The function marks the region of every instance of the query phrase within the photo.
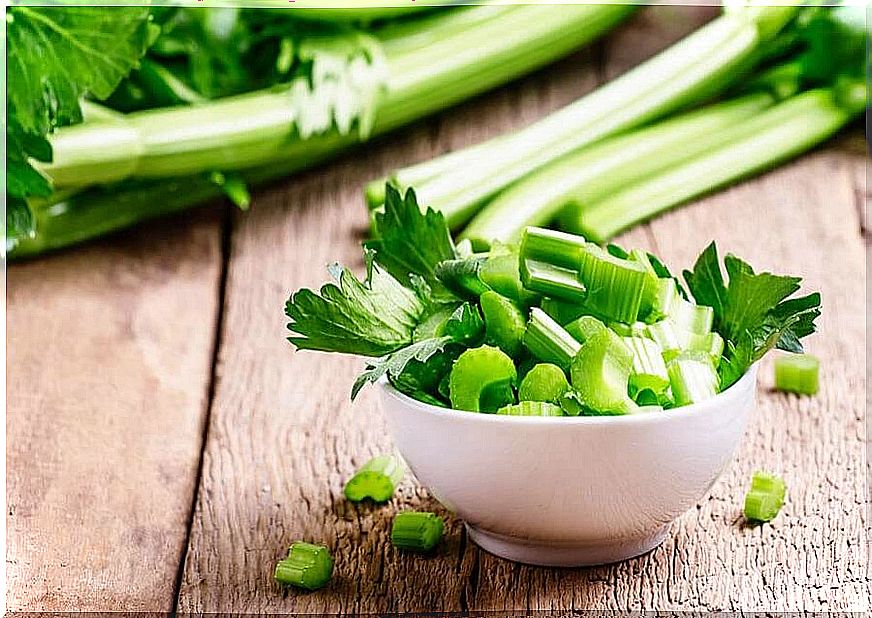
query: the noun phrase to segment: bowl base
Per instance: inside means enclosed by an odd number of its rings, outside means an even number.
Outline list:
[[[518,537],[508,536],[491,532],[465,524],[470,538],[480,547],[490,553],[507,560],[539,566],[568,567],[591,566],[623,561],[651,551],[660,545],[666,538],[668,531],[668,525],[650,534],[636,538],[575,544],[541,541]]]

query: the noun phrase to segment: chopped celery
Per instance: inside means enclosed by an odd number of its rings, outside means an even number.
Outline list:
[[[528,401],[520,401],[519,403],[502,407],[496,413],[500,415],[523,416],[563,416],[563,412],[559,406],[548,402],[538,401]]]
[[[524,306],[530,306],[536,302],[538,295],[525,289],[521,281],[518,253],[506,246],[494,245],[481,267],[479,274],[481,281],[492,289]]]
[[[658,278],[654,284],[654,290],[651,304],[645,317],[645,322],[649,323],[653,323],[664,318],[669,315],[676,303],[681,300],[676,281],[671,278]]]
[[[631,352],[624,344],[619,336],[607,328],[593,335],[583,345],[571,364],[571,381],[574,388],[578,391],[586,406],[599,413],[624,414],[630,412],[636,405],[628,396],[628,383],[633,361]]]
[[[334,563],[327,547],[303,542],[297,542],[291,545],[287,557],[277,563],[274,576],[275,580],[281,585],[298,587],[308,590],[315,590],[323,587],[331,579]]]
[[[607,325],[608,327],[618,334],[625,337],[645,337],[647,325],[643,322],[636,322],[632,324],[626,324],[619,322],[612,322]]]
[[[721,357],[724,349],[724,341],[720,334],[714,331],[704,335],[700,335],[695,333],[687,333],[685,349],[694,352],[703,352],[708,354],[716,364]]]
[[[565,326],[566,331],[570,333],[575,339],[581,343],[585,342],[592,336],[598,332],[607,328],[600,320],[592,316],[582,316],[571,322]]]
[[[585,239],[581,236],[548,229],[530,226],[525,229],[521,239],[520,254],[522,260],[533,260],[572,270],[577,270],[579,266],[582,252],[586,244]]]
[[[777,390],[807,395],[817,394],[819,387],[819,361],[815,356],[808,354],[792,354],[780,356],[775,360],[775,386]]]
[[[719,379],[717,371],[710,357],[704,353],[682,352],[668,363],[668,373],[675,402],[678,406],[693,404],[715,396],[718,392],[719,384]]]
[[[666,320],[647,325],[645,332],[646,336],[658,344],[664,352],[671,350],[681,350],[684,346],[684,338],[674,324]]]
[[[678,297],[673,304],[668,317],[678,328],[697,334],[704,335],[710,332],[713,324],[714,312],[713,308],[705,305],[698,305]]]
[[[483,257],[474,256],[465,258],[440,262],[435,269],[435,275],[447,288],[463,297],[477,297],[491,288],[480,279],[480,272],[485,261]]]
[[[585,304],[595,312],[611,320],[627,323],[634,323],[637,319],[648,274],[643,265],[613,256],[598,246],[588,243],[582,252],[579,268],[579,278],[588,291]]]
[[[565,329],[539,308],[532,308],[524,338],[524,344],[533,355],[543,361],[555,364],[562,368],[568,368],[581,346]]]
[[[521,348],[526,327],[526,319],[524,313],[510,300],[494,291],[487,291],[480,296],[480,304],[484,318],[488,343],[495,345],[508,355],[513,357],[517,355]]]
[[[402,480],[405,474],[405,467],[401,459],[395,456],[386,455],[373,458],[364,465],[345,485],[344,494],[347,499],[353,502],[358,502],[368,499],[378,503],[387,502],[393,495],[396,487]]]
[[[519,401],[533,401],[557,403],[561,397],[570,387],[564,371],[556,365],[548,363],[541,363],[534,366],[524,377],[520,384],[518,395]]]
[[[670,380],[662,355],[662,350],[658,344],[650,339],[638,337],[624,337],[623,341],[632,354],[632,368],[629,380],[630,392],[648,389],[657,395],[666,391],[670,385]]]
[[[513,388],[517,375],[513,360],[498,348],[484,345],[477,348],[468,349],[461,354],[455,362],[449,375],[449,392],[452,408],[474,412],[494,412],[501,407],[514,402]]]
[[[590,310],[584,305],[547,297],[541,299],[540,308],[550,317],[562,325],[566,325],[582,316],[591,316]]]
[[[581,397],[577,391],[570,389],[563,394],[559,399],[558,403],[565,416],[574,416],[585,415],[587,410]]]
[[[586,297],[586,290],[584,284],[579,281],[577,271],[530,259],[521,259],[521,279],[525,288],[532,291],[541,293],[547,296],[575,303],[582,303]]]
[[[780,477],[759,471],[753,474],[750,491],[745,495],[744,512],[746,518],[755,522],[767,522],[773,519],[778,513],[783,505],[786,492],[786,484]]]
[[[444,524],[441,518],[430,512],[418,512],[406,511],[398,514],[394,517],[391,532],[391,541],[394,546],[403,549],[424,552],[430,551],[436,547],[441,539],[444,531]]]

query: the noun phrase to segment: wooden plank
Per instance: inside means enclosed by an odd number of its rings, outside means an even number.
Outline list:
[[[7,604],[9,611],[171,611],[179,566],[184,550],[202,438],[221,268],[219,211],[211,210],[152,225],[83,248],[8,269],[7,347],[7,503]]]

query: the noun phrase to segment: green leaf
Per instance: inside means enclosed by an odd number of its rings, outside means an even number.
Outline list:
[[[369,383],[374,383],[386,375],[396,378],[401,374],[410,362],[415,361],[425,363],[436,354],[444,349],[453,340],[448,335],[443,337],[423,340],[409,345],[393,353],[378,359],[367,368],[356,380],[352,388],[351,399],[354,400],[365,385]]]
[[[376,357],[395,351],[411,343],[414,329],[426,311],[429,301],[418,293],[405,287],[371,260],[368,255],[368,278],[362,283],[348,270],[335,264],[328,268],[338,282],[323,285],[319,294],[307,289],[302,289],[291,296],[286,303],[286,314],[292,319],[287,328],[297,335],[289,337],[289,341],[299,349],[308,349]]]
[[[54,7],[12,7],[7,14],[7,36],[8,104],[14,111],[22,129],[27,133],[45,135],[56,127],[81,121],[80,98],[87,93],[101,99],[109,96],[121,80],[136,65],[150,42],[149,15],[148,6],[115,8],[77,6]]]
[[[32,213],[24,199],[12,196],[7,196],[6,211],[6,251],[11,251],[17,245],[19,240],[33,235],[34,231],[34,223]]]
[[[411,273],[422,277],[432,286],[437,283],[436,270],[440,263],[457,257],[451,236],[442,214],[431,209],[423,211],[418,204],[414,190],[407,190],[404,198],[392,185],[387,185],[384,211],[374,214],[373,233],[375,239],[366,243],[366,247],[375,251],[375,260],[399,280],[404,281]]]

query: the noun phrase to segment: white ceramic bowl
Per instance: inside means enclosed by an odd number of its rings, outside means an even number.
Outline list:
[[[382,383],[383,405],[396,446],[420,482],[447,508],[464,520],[471,538],[485,550],[509,560],[549,566],[582,566],[621,561],[654,549],[665,539],[670,522],[703,498],[737,450],[749,414],[755,404],[757,368],[755,364],[740,381],[713,398],[700,403],[658,413],[612,417],[515,417],[450,410],[419,402]]]

